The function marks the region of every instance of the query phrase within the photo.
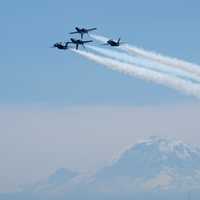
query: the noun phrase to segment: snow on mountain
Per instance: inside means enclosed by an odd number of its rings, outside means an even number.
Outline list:
[[[146,194],[149,192],[156,192],[160,194],[165,191],[168,195],[172,191],[177,193],[178,191],[184,193],[192,190],[196,190],[200,191],[200,149],[191,145],[186,144],[180,141],[154,137],[139,142],[125,150],[119,155],[117,159],[113,160],[110,165],[106,166],[94,174],[81,174],[65,169],[61,169],[57,171],[47,179],[38,183],[29,189],[29,191],[39,194],[54,194],[70,195],[81,195],[91,194],[95,197],[100,195],[115,195],[119,196],[128,195],[132,196],[137,193]]]
[[[156,137],[152,137],[147,140],[142,141],[137,143],[133,146],[127,149],[121,153],[117,160],[114,160],[111,165],[105,167],[100,171],[96,175],[96,185],[107,185],[113,182],[112,187],[113,188],[115,183],[119,182],[123,182],[123,186],[128,184],[123,180],[128,181],[129,189],[131,184],[133,186],[131,190],[138,189],[143,189],[147,190],[160,189],[164,190],[173,188],[177,188],[181,189],[189,187],[194,187],[192,188],[200,187],[200,149],[184,143],[180,141],[173,140]]]

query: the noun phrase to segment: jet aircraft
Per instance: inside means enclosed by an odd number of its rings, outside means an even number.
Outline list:
[[[121,39],[120,38],[116,41],[115,41],[112,39],[108,40],[104,45],[109,45],[113,47],[118,47],[122,44],[124,43],[120,42]]]
[[[52,48],[57,48],[61,50],[67,50],[69,48],[68,45],[73,42],[66,42],[62,43],[64,42],[58,42],[60,43],[55,43]]]
[[[72,38],[71,39],[71,43],[76,45],[76,50],[78,50],[79,46],[80,45],[81,45],[85,48],[84,44],[89,43],[94,41],[90,40],[86,41],[81,40],[77,39],[79,40]]]
[[[84,34],[87,34],[92,31],[97,30],[97,28],[91,28],[89,29],[76,27],[75,29],[77,30],[74,32],[70,32],[70,34],[80,34],[81,35],[81,39],[83,39]]]

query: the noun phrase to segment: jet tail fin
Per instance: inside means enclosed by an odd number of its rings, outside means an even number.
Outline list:
[[[119,44],[121,40],[121,38],[119,38],[117,42]]]

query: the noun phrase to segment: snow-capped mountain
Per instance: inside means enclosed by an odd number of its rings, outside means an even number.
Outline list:
[[[148,198],[151,199],[171,199],[170,195],[178,197],[177,195],[185,194],[189,191],[196,192],[197,200],[200,196],[200,149],[191,145],[186,144],[180,141],[156,137],[152,137],[146,140],[141,141],[126,149],[118,155],[117,159],[113,160],[110,164],[93,174],[81,174],[65,169],[61,169],[57,171],[47,179],[36,184],[35,185],[24,190],[21,194],[33,194],[46,200],[44,196],[53,197],[59,200],[69,198],[78,200],[83,198],[90,199],[111,199],[122,198],[131,199],[136,196],[140,199],[144,199],[152,193],[154,198]]]
[[[139,190],[149,190],[158,189],[162,190],[173,189],[177,189],[200,188],[200,149],[184,143],[180,141],[165,139],[156,137],[152,137],[147,140],[142,141],[127,149],[119,155],[118,159],[114,160],[110,165],[104,168],[96,174],[97,186],[99,182],[105,186],[106,183],[112,183],[112,189],[116,183],[121,184],[125,187],[129,188],[130,191]],[[131,189],[130,185],[134,186]]]

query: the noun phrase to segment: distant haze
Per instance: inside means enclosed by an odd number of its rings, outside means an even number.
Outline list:
[[[185,142],[200,145],[200,138],[199,134],[200,130],[199,122],[200,114],[200,105],[188,105],[132,107],[124,106],[119,107],[105,106],[74,107],[43,109],[32,107],[5,107],[0,109],[0,119],[1,123],[0,130],[0,156],[1,160],[0,173],[0,185],[1,191],[5,191],[14,190],[17,185],[21,185],[36,181],[46,177],[57,169],[63,167],[78,170],[93,170],[103,166],[126,147],[133,144],[140,139],[146,138],[152,135],[165,136],[182,140]]]

